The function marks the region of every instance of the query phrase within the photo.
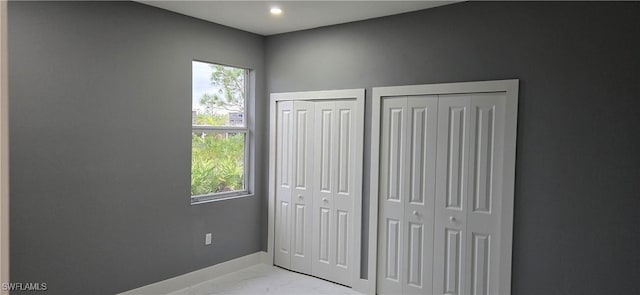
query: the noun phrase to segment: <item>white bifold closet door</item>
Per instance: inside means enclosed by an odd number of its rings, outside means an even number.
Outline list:
[[[279,266],[347,285],[351,285],[354,260],[352,248],[354,241],[353,236],[354,172],[356,152],[355,147],[354,120],[355,100],[336,100],[334,101],[282,101],[277,103],[276,136],[276,183],[275,252],[274,263]]]
[[[278,110],[277,132],[282,135],[277,137],[277,147],[279,162],[276,179],[277,183],[276,203],[276,242],[275,264],[304,273],[311,273],[312,220],[312,193],[311,189],[313,169],[313,138],[312,134],[313,126],[313,103],[304,101],[296,102],[287,101],[278,104]]]
[[[313,197],[312,193],[313,157],[313,126],[314,122],[313,117],[313,102],[301,101],[294,103],[293,108],[294,121],[293,152],[293,169],[294,175],[293,179],[292,206],[292,233],[291,238],[292,242],[291,265],[291,269],[305,273],[311,272],[312,236],[312,211]]]
[[[434,294],[498,294],[499,265],[502,201],[502,159],[504,140],[504,115],[505,93],[486,93],[484,94],[450,95],[440,96],[439,107],[437,167],[434,254]]]
[[[436,142],[437,118],[437,96],[384,98],[382,109],[379,192],[380,198],[378,266],[377,283],[378,293],[399,294],[429,294],[432,289],[433,208],[435,188]]]
[[[274,256],[274,264],[287,268],[291,268],[291,228],[292,224],[291,219],[291,199],[293,183],[292,175],[293,163],[293,136],[294,132],[293,127],[293,102],[288,101],[277,103],[277,115],[276,131],[278,135],[276,139],[276,149],[278,162],[276,170],[276,197],[275,218],[274,247],[275,251]]]
[[[314,222],[312,275],[350,286],[352,282],[352,271],[355,271],[353,252],[354,236],[352,223],[354,222],[353,210],[354,196],[355,159],[356,155],[355,142],[355,101],[351,100],[316,102],[315,107],[315,158],[313,218]]]
[[[406,294],[498,294],[498,285],[501,205],[502,201],[502,152],[504,137],[504,110],[506,98],[504,93],[465,94],[397,97],[382,99],[379,184],[379,215],[377,293]]]

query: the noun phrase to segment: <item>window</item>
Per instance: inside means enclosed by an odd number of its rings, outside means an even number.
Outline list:
[[[197,61],[192,61],[192,144],[191,167],[191,189],[192,203],[248,194],[247,184],[248,150],[249,131],[246,116],[246,106],[248,70],[239,68]]]

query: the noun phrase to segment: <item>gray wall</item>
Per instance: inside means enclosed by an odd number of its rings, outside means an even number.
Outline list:
[[[638,73],[640,66],[640,3],[508,3],[468,2],[418,12],[366,21],[268,37],[266,45],[267,92],[275,92],[353,88],[368,88],[365,147],[369,147],[370,87],[515,78],[521,79],[517,149],[512,287],[514,294],[639,294],[640,250],[639,210],[640,186],[640,81]],[[369,177],[368,163],[365,165],[365,180]],[[368,181],[365,182],[365,201],[368,195]],[[365,152],[365,163],[369,158],[369,148]]]
[[[46,282],[51,294],[112,294],[185,273],[260,250],[266,237],[259,225],[264,209],[261,199],[265,198],[262,152],[257,154],[257,193],[254,197],[190,206],[191,60],[196,59],[255,69],[257,100],[254,110],[269,109],[265,98],[264,37],[216,25],[132,2],[61,2],[55,3],[9,2],[9,11],[11,234],[11,281],[16,282]],[[213,246],[204,246],[205,232],[213,232]],[[267,122],[267,113],[258,112],[253,121]],[[256,134],[258,146],[264,145],[263,131]]]

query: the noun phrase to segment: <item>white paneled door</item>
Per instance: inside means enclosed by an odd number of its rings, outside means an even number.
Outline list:
[[[377,288],[379,293],[402,293],[401,263],[403,255],[402,226],[404,215],[404,205],[402,196],[406,187],[403,186],[405,175],[405,141],[406,136],[403,131],[406,125],[406,98],[390,98],[383,101],[382,112],[380,158],[380,186],[379,197],[380,207],[379,220],[378,263]]]
[[[438,140],[438,156],[436,186],[436,208],[434,250],[434,294],[498,294],[498,287],[500,226],[502,197],[502,150],[504,143],[504,115],[505,93],[485,93],[466,95],[450,95],[440,96],[438,138],[447,140]]]
[[[326,278],[332,278],[331,270],[332,266],[331,251],[332,241],[335,237],[330,233],[334,225],[332,207],[334,197],[335,185],[335,162],[334,160],[336,151],[333,144],[335,137],[335,128],[336,122],[335,117],[334,102],[317,102],[315,108],[315,115],[316,121],[314,133],[317,141],[314,146],[315,162],[316,171],[314,176],[313,205],[313,222],[314,226],[312,263],[313,275]]]
[[[403,240],[407,250],[403,257],[406,262],[404,270],[406,284],[402,293],[411,294],[426,294],[432,286],[432,256],[428,254],[432,253],[433,228],[432,223],[435,186],[436,136],[437,112],[437,98],[433,96],[425,96],[423,97],[408,97],[407,102],[408,112],[407,138],[408,142],[407,149],[408,166],[407,181],[408,192],[407,199],[404,203],[405,209],[405,236]]]
[[[292,225],[291,218],[291,199],[293,183],[293,177],[292,173],[293,165],[293,125],[294,127],[293,102],[282,102],[277,104],[277,132],[279,135],[276,140],[276,149],[278,161],[275,178],[276,182],[276,196],[275,217],[276,227],[274,241],[274,264],[287,268],[291,268],[291,229]]]
[[[362,173],[356,169],[356,159],[363,155],[356,147],[356,139],[359,134],[355,130],[355,100],[322,100],[320,101],[281,101],[277,103],[276,136],[276,177],[275,246],[274,263],[285,268],[316,276],[350,286],[356,270],[354,252],[354,210],[355,200],[354,195],[358,188],[355,184],[356,173]]]
[[[377,263],[376,292],[383,294],[507,294],[510,275],[512,196],[505,200],[504,195],[505,181],[513,181],[513,170],[507,179],[505,175],[505,148],[515,149],[514,129],[507,133],[507,118],[515,119],[515,114],[507,114],[508,97],[506,91],[470,92],[466,90],[456,94],[417,95],[380,97],[379,142],[378,204]],[[511,103],[510,110],[515,113],[516,108]],[[507,145],[505,134],[509,134],[510,140]]]
[[[469,139],[470,127],[469,123],[470,95],[452,95],[450,96],[441,96],[439,103],[438,140],[437,145],[438,150],[436,174],[436,196],[434,254],[434,293],[441,294],[460,294],[463,283],[463,271],[467,262],[465,255],[467,215],[466,205],[468,192],[466,183],[468,175]]]
[[[316,128],[314,134],[316,141],[315,145],[314,206],[314,226],[312,275],[350,286],[354,269],[353,247],[354,243],[353,223],[355,160],[356,156],[362,154],[355,149],[355,118],[354,114],[355,100],[316,102],[315,107]]]
[[[313,194],[312,189],[313,177],[313,134],[314,116],[313,103],[303,101],[299,102],[286,101],[277,104],[277,131],[281,136],[277,136],[276,145],[279,160],[276,170],[276,208],[275,251],[274,264],[304,273],[311,273],[311,262],[313,231]]]
[[[418,97],[401,97],[385,99],[382,106],[381,140],[380,153],[380,202],[378,254],[378,292],[385,294],[426,294],[432,291],[432,273],[433,209],[435,186],[435,175],[437,107],[437,96],[422,96]]]
[[[466,205],[467,215],[467,226],[465,254],[465,258],[468,262],[464,270],[465,285],[463,290],[463,294],[497,294],[501,293],[498,288],[498,274],[500,270],[500,240],[503,239],[501,230],[503,195],[502,187],[503,177],[503,162],[505,102],[506,98],[504,93],[487,93],[485,94],[474,94],[470,104],[470,110],[469,167],[469,180],[467,184],[468,197]]]
[[[291,269],[297,271],[305,273],[311,273],[312,234],[313,223],[312,212],[313,196],[312,192],[313,158],[313,147],[314,139],[313,135],[314,113],[312,102],[301,101],[293,103],[293,114],[294,118],[293,131],[293,177],[292,208],[291,263]]]

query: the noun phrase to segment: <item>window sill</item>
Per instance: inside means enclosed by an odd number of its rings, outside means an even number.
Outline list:
[[[255,195],[251,193],[242,193],[242,194],[226,196],[208,196],[192,197],[191,200],[191,205],[195,205],[213,202],[224,201],[234,199],[249,197],[253,197]]]

